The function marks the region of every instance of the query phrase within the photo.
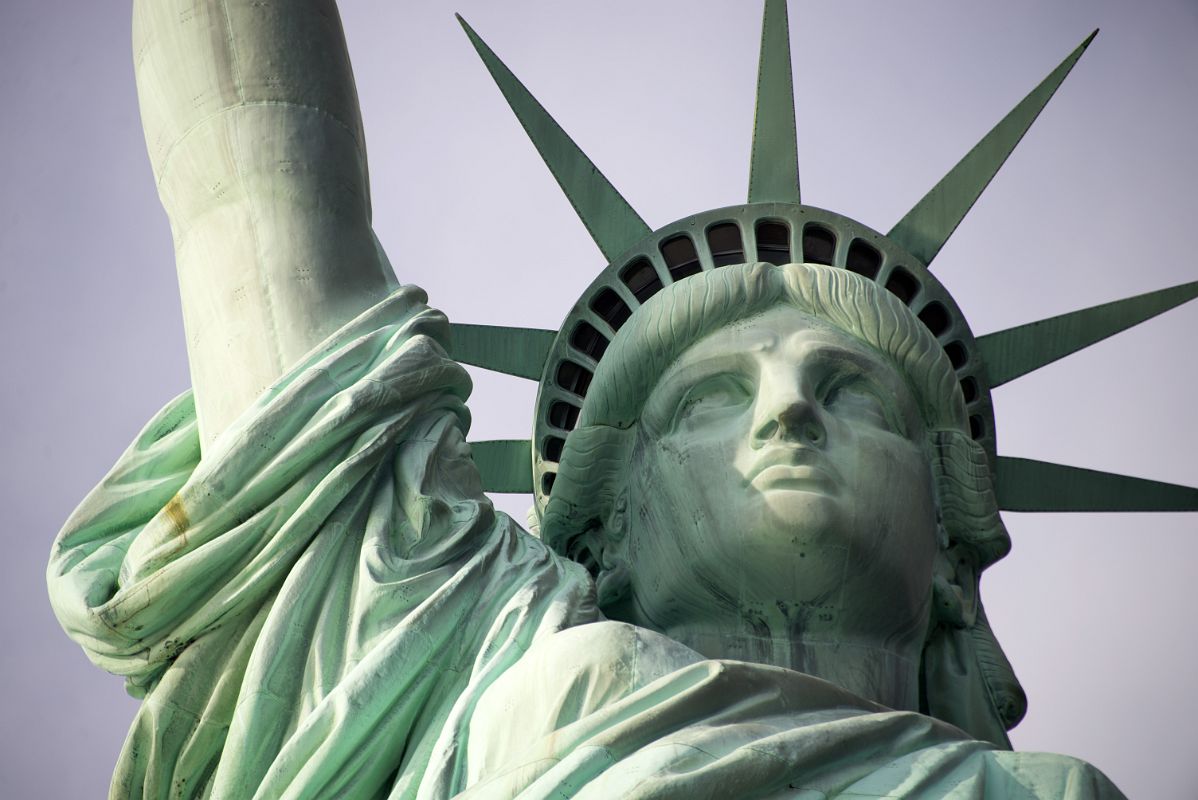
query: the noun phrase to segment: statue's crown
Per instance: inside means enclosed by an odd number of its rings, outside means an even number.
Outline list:
[[[1090,34],[884,235],[850,218],[801,203],[786,0],[765,0],[748,196],[746,204],[697,213],[653,231],[473,30],[458,18],[497,84],[608,263],[575,304],[558,331],[453,324],[453,356],[461,362],[539,381],[532,439],[471,443],[486,489],[495,492],[533,492],[541,509],[549,496],[565,442],[575,426],[593,374],[615,334],[658,290],[693,274],[743,262],[812,262],[848,269],[873,280],[902,300],[941,343],[956,374],[968,414],[970,435],[986,449],[1001,509],[1028,511],[1198,511],[1198,489],[998,454],[990,390],[1198,296],[1197,281],[975,337],[962,311],[930,269],[933,260],[1096,35]]]

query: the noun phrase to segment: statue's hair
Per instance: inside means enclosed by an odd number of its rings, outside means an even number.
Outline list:
[[[624,533],[607,525],[625,486],[642,409],[662,373],[685,349],[716,330],[779,306],[791,306],[852,336],[887,359],[912,389],[927,432],[925,449],[935,480],[942,546],[970,564],[977,574],[1009,551],[1009,537],[1000,518],[984,449],[969,436],[964,401],[951,365],[938,341],[903,303],[871,281],[843,269],[809,264],[778,266],[760,263],[724,267],[692,276],[664,288],[637,311],[612,341],[595,373],[574,431],[568,436],[552,491],[540,517],[541,536],[553,548],[599,574],[594,556],[608,540]],[[1023,715],[1026,701],[1015,677],[986,623],[979,603],[967,619],[946,623],[968,628],[994,711],[1007,729]]]
[[[634,425],[643,404],[665,368],[690,345],[726,324],[756,315],[778,305],[789,305],[854,336],[893,361],[926,406],[921,408],[932,427],[965,427],[964,403],[957,396],[955,378],[939,343],[897,298],[853,272],[819,265],[789,265],[782,267],[759,263],[724,267],[668,286],[652,298],[619,332],[600,363],[583,406],[578,428],[596,424],[620,427]]]

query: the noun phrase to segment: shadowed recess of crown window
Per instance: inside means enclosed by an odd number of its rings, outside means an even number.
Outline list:
[[[784,223],[775,221],[761,221],[756,224],[755,233],[757,249],[757,261],[779,265],[783,265],[791,262],[789,235],[789,228]]]
[[[967,377],[960,381],[960,384],[966,405],[972,402],[978,398],[978,389],[976,381],[971,377]]]
[[[946,333],[951,324],[951,319],[946,308],[940,302],[931,302],[919,312],[918,317],[933,335],[938,337]]]
[[[591,302],[590,307],[596,314],[611,326],[613,330],[618,330],[631,315],[630,309],[615,291],[610,288],[604,288]]]
[[[542,450],[544,458],[556,462],[560,462],[562,453],[564,446],[564,440],[559,437],[551,436],[545,438]]]
[[[545,496],[551,494],[552,487],[557,473],[551,472],[547,472],[542,477],[542,492]]]
[[[643,303],[662,288],[662,284],[651,264],[647,259],[642,257],[635,260],[626,266],[620,273],[620,279],[632,292],[638,302]]]
[[[882,256],[878,250],[861,239],[855,239],[850,244],[846,258],[845,268],[871,280],[875,279],[879,273],[882,261]]]
[[[943,347],[954,369],[959,369],[964,366],[967,361],[967,352],[962,344],[958,341],[952,341]]]
[[[745,262],[744,248],[739,228],[735,223],[727,222],[717,224],[710,227],[707,232],[707,240],[712,256],[714,266],[719,267],[734,264],[740,264]]]
[[[661,243],[660,250],[672,280],[677,281],[701,271],[701,266],[696,249],[690,237],[684,234],[679,234],[668,239]]]
[[[905,304],[910,304],[920,289],[920,284],[912,274],[900,266],[893,269],[887,281],[885,288],[897,297]]]
[[[821,226],[812,224],[805,227],[803,231],[803,262],[832,265],[836,246],[836,235],[829,230]]]
[[[971,438],[975,440],[981,439],[985,433],[985,427],[981,416],[977,415],[969,416],[969,422]]]
[[[573,430],[579,415],[579,408],[571,404],[560,401],[555,401],[550,407],[548,415],[550,424],[557,428],[568,431]]]
[[[583,321],[576,325],[571,337],[571,345],[597,362],[601,359],[609,343],[607,339],[588,323]]]
[[[592,375],[590,371],[580,365],[568,360],[563,360],[559,366],[556,377],[558,385],[565,390],[584,398],[591,382]]]

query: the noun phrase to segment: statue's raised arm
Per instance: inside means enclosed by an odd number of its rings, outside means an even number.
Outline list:
[[[466,446],[468,377],[445,353],[446,319],[427,305],[420,289],[398,287],[371,230],[365,153],[354,88],[336,9],[331,1],[145,0],[136,3],[135,58],[148,147],[174,235],[194,389],[166,405],[68,520],[53,545],[48,572],[50,598],[61,624],[100,668],[125,677],[129,692],[144,698],[112,778],[111,797],[377,797],[386,786],[407,797],[420,785],[455,786],[454,735],[470,721],[468,710],[537,635],[596,618],[585,571],[558,558],[491,509]]]
[[[334,0],[297,0],[196,2],[192,0],[136,0],[134,7],[134,57],[143,125],[159,193],[171,221],[192,379],[202,441],[208,445],[257,396],[321,340],[396,288],[395,278],[372,232],[366,150],[355,88],[338,12]]]

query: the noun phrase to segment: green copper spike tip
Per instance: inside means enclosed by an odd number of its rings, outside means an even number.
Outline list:
[[[557,332],[550,330],[451,323],[451,355],[459,362],[533,380],[539,380],[548,354]]]
[[[892,229],[887,236],[929,265],[965,216],[1097,34],[1097,28],[1070,55],[1000,122],[931,190]]]
[[[980,337],[977,341],[991,387],[996,387],[1115,334],[1132,327],[1198,296],[1198,282],[1192,282],[1037,321]]]
[[[1000,508],[1004,510],[1035,512],[1131,512],[1198,511],[1198,488],[1189,487],[1022,458],[1000,457],[998,461],[997,494]]]
[[[459,14],[455,15],[510,106],[591,236],[609,262],[652,231],[606,178]]]
[[[800,193],[793,84],[786,0],[766,0],[764,7],[748,197],[749,202],[773,202],[800,203]]]
[[[533,480],[530,462],[531,444],[530,440],[489,440],[469,443],[472,455],[479,472],[484,491],[494,493],[531,493],[533,489]]]

